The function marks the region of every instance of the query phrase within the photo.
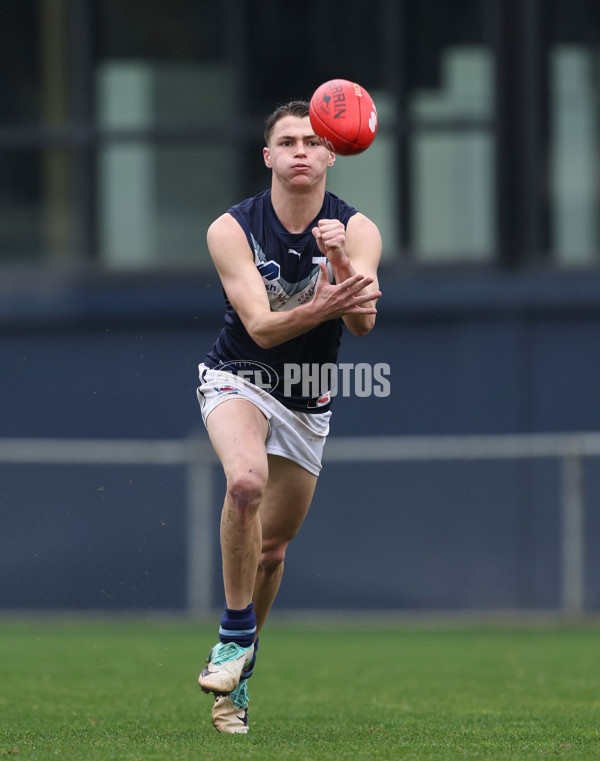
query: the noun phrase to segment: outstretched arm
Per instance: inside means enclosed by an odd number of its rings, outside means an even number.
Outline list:
[[[371,307],[370,311],[364,310],[359,313],[347,313],[343,318],[348,329],[357,336],[363,336],[371,330],[375,323],[376,310],[375,305],[381,294],[378,290],[377,270],[380,259],[382,246],[380,233],[375,224],[362,214],[358,213],[349,219],[346,229],[339,220],[320,220],[313,232],[321,251],[331,263],[337,283],[342,283],[359,272],[370,282],[364,287],[363,294],[372,294],[372,301],[363,302],[363,307]]]
[[[353,274],[334,286],[327,282],[327,271],[325,265],[321,265],[321,273],[313,299],[309,302],[286,311],[271,311],[263,281],[256,267],[244,233],[239,224],[229,213],[220,216],[210,227],[207,236],[208,247],[226,293],[252,339],[262,348],[271,348],[306,332],[324,321],[350,315],[373,315],[376,309],[368,303],[374,298],[366,289],[373,283],[372,278],[359,274]]]

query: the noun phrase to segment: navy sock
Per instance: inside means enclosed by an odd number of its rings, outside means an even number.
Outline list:
[[[242,647],[249,647],[253,644],[256,633],[256,618],[252,602],[248,607],[242,610],[232,610],[226,607],[222,617],[219,632],[219,639],[223,644],[233,642]]]

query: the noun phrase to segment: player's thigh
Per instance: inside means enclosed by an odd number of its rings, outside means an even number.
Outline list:
[[[317,481],[317,477],[295,462],[279,456],[268,455],[269,477],[264,497],[259,510],[261,521],[263,540],[263,551],[268,551],[281,544],[289,542],[299,530],[308,512],[314,493]]]
[[[244,399],[236,398],[223,402],[213,409],[207,417],[206,426],[213,447],[222,465],[227,478],[246,472],[258,472],[266,480],[268,473],[268,463],[265,443],[269,428],[268,422],[262,411],[254,404]]]

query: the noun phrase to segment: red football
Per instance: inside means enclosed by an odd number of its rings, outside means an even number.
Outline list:
[[[367,149],[375,138],[378,124],[376,108],[372,98],[364,88],[358,84],[344,79],[334,79],[326,82],[317,88],[310,101],[309,115],[313,130],[327,148],[341,155],[355,155]]]

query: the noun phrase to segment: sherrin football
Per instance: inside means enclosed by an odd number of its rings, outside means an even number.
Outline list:
[[[359,84],[343,79],[332,79],[319,86],[312,96],[309,106],[309,115],[312,127],[324,146],[335,153],[346,156],[359,154],[368,148],[374,140],[378,125],[376,107],[369,93]]]

